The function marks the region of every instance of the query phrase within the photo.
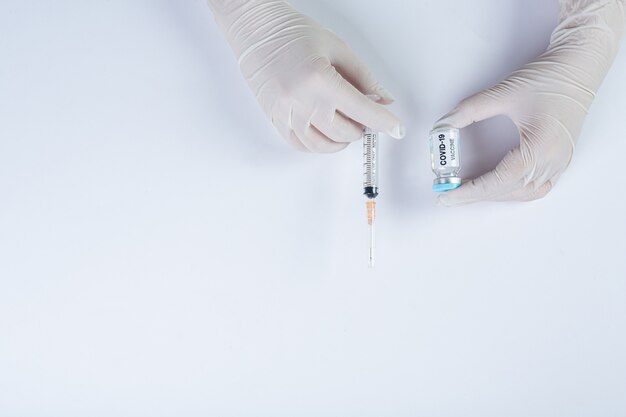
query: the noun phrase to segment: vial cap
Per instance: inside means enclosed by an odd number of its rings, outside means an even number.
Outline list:
[[[455,189],[460,187],[461,185],[462,184],[448,183],[444,183],[440,184],[434,184],[432,188],[433,188],[433,191],[440,193],[447,192]]]

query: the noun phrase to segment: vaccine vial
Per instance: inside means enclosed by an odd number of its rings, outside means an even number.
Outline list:
[[[455,128],[441,128],[430,131],[430,149],[431,153],[432,169],[436,176],[433,186],[434,192],[446,192],[457,188],[461,186],[461,180],[459,173],[461,168],[460,163],[460,148],[459,144],[460,134],[460,130]]]

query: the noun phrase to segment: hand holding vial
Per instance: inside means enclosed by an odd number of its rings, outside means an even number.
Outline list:
[[[562,21],[553,33],[550,44],[546,52],[537,59],[511,74],[508,78],[497,85],[464,100],[451,112],[435,123],[435,129],[448,128],[463,128],[473,123],[500,115],[508,116],[517,126],[520,134],[520,146],[512,150],[495,169],[439,197],[440,202],[448,206],[487,200],[498,201],[516,200],[529,201],[545,197],[571,162],[576,142],[588,110],[617,52],[624,30],[624,0],[591,1],[587,0],[564,0],[562,4]]]

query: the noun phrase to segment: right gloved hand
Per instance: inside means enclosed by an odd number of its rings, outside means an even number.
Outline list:
[[[532,62],[519,69],[497,85],[463,100],[456,108],[437,122],[435,128],[450,127],[463,128],[473,123],[500,115],[508,116],[518,128],[520,135],[520,146],[512,150],[494,170],[466,183],[461,187],[439,197],[441,204],[452,206],[489,200],[498,201],[530,201],[545,197],[571,162],[577,140],[589,109],[618,51],[626,26],[626,0],[561,0],[561,22],[554,31],[547,51]]]
[[[399,139],[405,135],[405,129],[400,120],[382,105],[393,102],[393,97],[378,81],[348,46],[332,32],[295,10],[285,1],[255,0],[208,0],[218,24],[225,34],[238,59],[243,74],[261,106],[283,137],[297,149],[315,152],[334,152],[344,149],[348,144],[361,138],[364,125]],[[371,101],[367,96],[373,96],[377,102]]]

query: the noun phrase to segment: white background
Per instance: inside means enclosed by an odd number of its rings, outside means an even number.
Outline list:
[[[293,152],[271,128],[239,74],[236,61],[202,0],[0,1],[0,6],[0,416],[7,416],[291,416],[625,416],[626,410],[626,268],[623,176],[626,50],[622,50],[588,117],[574,161],[553,192],[545,200],[523,204],[487,203],[453,209],[438,207],[432,194],[427,139],[430,124],[464,97],[494,83],[544,50],[558,15],[557,0],[293,1],[294,5],[343,36],[398,98],[392,109],[406,121],[409,133],[405,141],[383,141],[378,227],[378,267],[367,270],[366,221],[361,185],[361,149],[357,144],[336,155],[312,155]],[[463,131],[464,176],[470,177],[493,167],[518,138],[510,121],[497,120]]]

